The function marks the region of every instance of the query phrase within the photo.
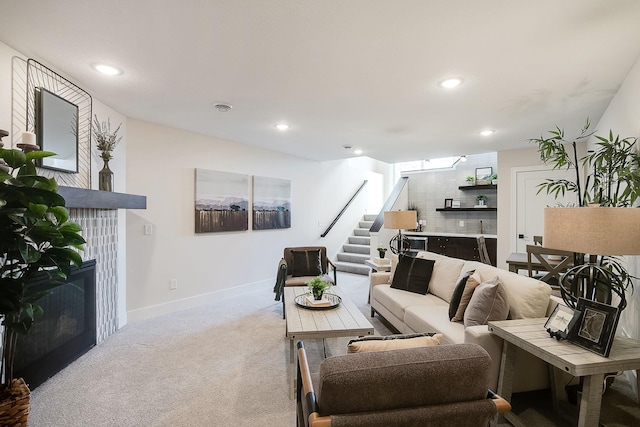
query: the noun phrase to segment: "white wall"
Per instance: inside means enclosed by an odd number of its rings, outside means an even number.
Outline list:
[[[608,136],[609,130],[623,138],[640,136],[640,59],[639,57],[634,66],[630,71],[620,89],[595,127],[598,135]],[[636,280],[634,284],[635,289],[633,293],[627,291],[628,305],[622,314],[618,326],[617,333],[640,340],[640,283]],[[640,276],[640,256],[624,257],[628,260],[630,273],[636,276]],[[635,386],[636,384],[632,379],[631,383]]]
[[[368,202],[370,192],[381,203],[381,188],[385,180],[373,171],[387,169],[378,162],[363,158],[321,163],[136,120],[130,119],[127,124],[127,192],[147,196],[147,209],[127,211],[127,249],[129,264],[127,279],[127,301],[130,319],[134,320],[193,306],[209,299],[219,298],[258,286],[273,287],[277,266],[285,246],[324,245],[333,257],[364,212],[373,209]],[[199,234],[194,234],[194,172],[197,168],[287,179],[292,180],[292,225],[291,229]],[[363,194],[357,199],[326,238],[319,237],[364,180],[373,177]],[[143,235],[144,224],[153,225],[153,235]],[[178,279],[178,290],[169,290],[170,279]]]

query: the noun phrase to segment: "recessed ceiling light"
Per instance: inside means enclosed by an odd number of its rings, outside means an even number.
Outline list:
[[[91,66],[95,69],[95,70],[103,74],[111,76],[119,75],[123,74],[123,71],[116,67],[100,63],[96,63]]]
[[[462,162],[466,162],[467,160],[467,156],[465,155],[461,155],[463,156],[460,156],[459,160]]]
[[[479,133],[483,136],[489,136],[496,132],[493,130],[484,130]]]
[[[214,104],[214,108],[216,109],[220,112],[227,112],[232,109],[232,105],[224,102],[217,102],[215,103]]]
[[[285,131],[289,129],[290,129],[291,126],[287,123],[278,123],[274,125],[275,128],[281,131]]]
[[[463,78],[449,78],[438,83],[438,86],[448,89],[454,88],[458,86],[463,82]]]
[[[363,150],[361,149],[354,149],[353,152],[355,155],[361,155],[363,152]]]

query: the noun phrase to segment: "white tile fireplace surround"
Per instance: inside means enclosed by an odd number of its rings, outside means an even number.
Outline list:
[[[118,214],[117,209],[146,209],[146,197],[142,196],[68,187],[59,187],[59,193],[65,198],[70,214],[70,219],[79,224],[82,229],[82,234],[86,241],[85,250],[81,252],[82,260],[96,259],[96,313],[97,343],[101,342],[117,330],[118,302],[118,278],[117,274],[118,244]]]
[[[96,260],[96,317],[97,343],[101,342],[117,330],[117,307],[118,295],[117,278],[117,257],[118,225],[117,210],[91,209],[93,208],[79,209],[71,208],[70,213],[70,219],[79,224],[82,229],[82,234],[86,241],[85,250],[80,253],[84,261],[94,259]]]

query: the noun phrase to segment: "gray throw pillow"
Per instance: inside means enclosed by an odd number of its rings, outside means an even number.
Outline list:
[[[320,249],[315,250],[309,250],[301,251],[291,250],[292,258],[291,274],[293,277],[310,276],[317,276],[323,274],[321,260]]]
[[[464,313],[464,323],[465,327],[477,325],[486,325],[489,321],[506,320],[509,313],[509,306],[506,292],[499,278],[495,278],[479,285],[474,291],[468,306]]]
[[[393,288],[421,294],[427,294],[430,279],[433,272],[435,261],[426,259],[412,257],[400,254],[399,261],[395,271],[391,286]]]

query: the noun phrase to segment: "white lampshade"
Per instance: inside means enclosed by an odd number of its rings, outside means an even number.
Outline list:
[[[384,212],[384,228],[389,229],[412,229],[416,228],[417,220],[417,212],[412,210],[406,211],[388,211]]]
[[[545,247],[593,255],[615,256],[620,255],[640,255],[640,208],[593,207],[567,208],[561,207],[557,208],[544,208],[544,234],[543,241]]]

